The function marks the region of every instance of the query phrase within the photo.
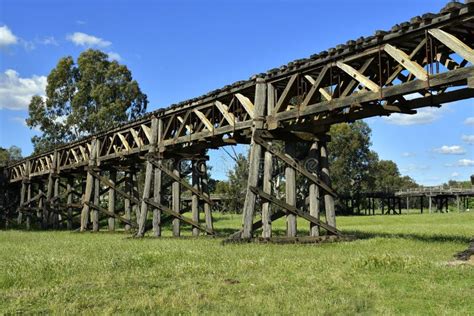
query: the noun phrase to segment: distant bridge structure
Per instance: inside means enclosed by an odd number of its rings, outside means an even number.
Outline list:
[[[2,225],[39,226],[45,229],[65,225],[72,229],[77,224],[81,231],[99,231],[101,216],[107,220],[109,230],[114,230],[117,223],[122,223],[127,230],[134,229],[137,236],[143,236],[150,225],[154,236],[161,236],[163,222],[171,221],[174,236],[180,236],[182,224],[191,226],[193,235],[214,234],[206,166],[206,150],[241,143],[250,144],[249,176],[242,216],[242,226],[232,237],[238,239],[251,239],[260,228],[262,238],[272,238],[272,221],[282,217],[287,219],[287,238],[297,237],[297,216],[309,223],[311,237],[318,238],[322,229],[329,235],[341,236],[336,226],[334,199],[338,196],[331,186],[328,162],[327,144],[330,140],[328,132],[331,125],[376,116],[387,116],[393,113],[416,114],[416,109],[474,97],[474,4],[472,0],[465,3],[450,2],[438,14],[428,13],[396,25],[389,31],[376,31],[373,36],[358,38],[306,58],[297,60],[199,97],[150,113],[139,119],[11,164],[4,168],[1,204]],[[297,173],[309,181],[309,212],[298,207],[296,180]],[[285,191],[283,200],[276,194],[273,173],[275,159],[284,162]],[[182,213],[183,191],[189,191],[192,197],[190,218]],[[272,145],[276,141],[286,142],[282,152]],[[183,164],[188,166],[191,182],[184,178]],[[139,176],[139,170],[144,170],[144,179]],[[320,218],[321,213],[325,213],[324,222]],[[318,161],[308,166],[307,161]],[[205,215],[201,222],[200,212]]]

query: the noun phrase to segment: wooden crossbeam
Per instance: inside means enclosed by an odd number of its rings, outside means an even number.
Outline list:
[[[242,105],[252,120],[254,117],[254,105],[250,100],[250,99],[243,95],[239,93],[236,93],[235,96],[239,101]]]
[[[140,147],[144,146],[143,140],[139,137],[138,133],[135,129],[131,128],[130,127],[130,132],[134,140],[138,147]]]
[[[306,107],[311,101],[316,91],[319,91],[324,98],[328,101],[329,101],[333,98],[332,97],[325,89],[320,87],[321,83],[328,72],[329,66],[325,66],[321,71],[316,80],[311,77],[312,76],[306,75],[305,76],[305,77],[312,85],[307,95],[303,101],[301,105],[302,107]]]
[[[161,170],[174,180],[178,182],[187,189],[189,190],[211,205],[215,204],[214,203],[208,196],[201,191],[193,187],[193,186],[186,182],[186,180],[173,173],[172,171],[163,166],[163,164],[159,164],[159,163],[152,159],[148,160],[157,168]]]
[[[474,50],[468,46],[456,37],[449,33],[440,29],[432,29],[427,31],[438,40],[464,59],[468,61],[472,64],[474,64]]]
[[[191,126],[192,125],[186,124],[186,123],[191,112],[189,111],[187,111],[184,117],[184,118],[180,116],[177,116],[178,121],[182,124],[181,125],[177,132],[175,137],[179,137],[179,135],[181,135],[183,129],[186,128],[186,130],[190,133],[192,133],[193,132]]]
[[[314,217],[308,213],[300,211],[297,207],[289,204],[274,197],[260,189],[255,187],[250,187],[250,189],[254,194],[258,195],[263,199],[268,201],[286,210],[291,213],[301,217],[311,222],[312,223],[325,229],[329,232],[335,235],[342,235],[342,233],[334,227],[327,224]]]
[[[131,226],[135,228],[137,227],[137,224],[136,223],[121,216],[112,212],[111,212],[104,208],[93,203],[86,201],[84,201],[84,204],[88,205],[89,207],[97,210],[100,212],[101,212],[110,217],[113,217],[126,224]]]
[[[207,228],[192,220],[185,217],[179,213],[172,210],[166,207],[161,204],[156,202],[152,199],[144,199],[144,202],[156,208],[161,210],[161,211],[178,219],[202,231],[204,231],[211,235],[213,235],[216,233],[212,230]]]
[[[277,103],[274,108],[274,113],[278,113],[282,108],[283,106],[287,106],[292,96],[290,93],[298,78],[298,74],[293,74],[290,78],[284,90],[279,98]]]
[[[389,54],[393,58],[401,65],[411,73],[417,78],[424,81],[428,81],[428,74],[425,69],[416,62],[412,61],[410,57],[404,51],[400,50],[389,44],[386,44],[384,47],[385,52]]]
[[[337,193],[329,186],[314,175],[308,171],[291,157],[282,153],[269,144],[264,140],[263,140],[258,134],[254,136],[254,141],[262,146],[267,150],[282,160],[291,167],[302,174],[321,188],[333,197],[337,197]]]
[[[355,80],[351,80],[347,85],[346,87],[338,97],[340,98],[348,95],[353,92],[353,90],[357,87],[358,83],[359,82]],[[373,58],[368,58],[364,63],[358,70],[360,73],[364,73],[369,67],[375,59],[375,57],[371,57]]]
[[[151,142],[152,138],[151,137],[151,129],[147,126],[144,124],[142,124],[140,125],[145,135],[149,142]]]
[[[229,124],[229,125],[234,126],[236,121],[234,114],[230,112],[228,106],[219,101],[215,101],[216,108],[221,112],[223,116]]]
[[[119,132],[117,132],[117,134],[121,141],[127,151],[130,151],[131,148],[128,142],[124,136]]]
[[[202,112],[196,109],[192,111],[199,117],[199,118],[209,131],[212,132],[214,131],[214,127],[213,125]]]
[[[128,199],[137,204],[141,202],[141,200],[127,193],[119,188],[111,181],[106,178],[101,176],[93,170],[89,169],[88,172],[94,177],[98,179],[103,184],[109,187],[114,190],[120,195]]]
[[[375,83],[365,76],[363,74],[352,67],[344,63],[340,62],[336,62],[336,66],[345,72],[353,78],[373,92],[379,92],[380,90],[380,86]]]

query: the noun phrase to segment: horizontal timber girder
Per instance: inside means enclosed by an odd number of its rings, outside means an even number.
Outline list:
[[[367,117],[397,113],[415,114],[414,109],[473,97],[474,83],[474,4],[457,3],[437,14],[427,14],[396,26],[387,32],[377,31],[374,36],[351,41],[305,59],[295,60],[289,64],[211,92],[203,96],[150,113],[139,119],[69,144],[58,146],[55,150],[26,158],[5,167],[9,183],[19,182],[26,178],[33,179],[51,175],[72,176],[85,176],[85,169],[91,158],[96,160],[98,168],[120,165],[130,167],[146,160],[145,154],[153,147],[166,159],[178,152],[192,154],[232,143],[250,143],[254,121],[261,121],[264,129],[279,132],[327,130],[327,126],[340,122],[349,122]],[[274,95],[273,108],[265,110],[263,117],[255,114],[256,81],[265,82]],[[162,129],[158,138],[154,139],[156,125],[152,125],[152,119],[158,120]],[[99,144],[95,157],[91,157],[93,152],[93,139]],[[336,194],[323,184],[317,184],[331,194]]]

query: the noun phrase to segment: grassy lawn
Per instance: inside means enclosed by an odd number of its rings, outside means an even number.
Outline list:
[[[121,233],[89,233],[0,231],[0,313],[95,313],[236,314],[449,314],[465,315],[474,313],[474,265],[447,265],[455,253],[466,249],[474,233],[474,212],[462,213],[386,216],[338,217],[338,226],[345,232],[362,237],[356,241],[317,245],[289,245],[259,244],[221,245],[222,238],[190,238],[132,239]],[[233,215],[219,215],[214,223],[222,235],[240,227],[240,217]],[[280,221],[274,224],[283,233],[284,222]],[[302,232],[308,229],[306,223],[299,222]]]

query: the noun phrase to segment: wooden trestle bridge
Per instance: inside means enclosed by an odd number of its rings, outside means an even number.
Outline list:
[[[397,113],[416,115],[416,109],[474,97],[474,1],[468,0],[464,3],[450,2],[437,14],[428,13],[396,25],[389,31],[377,31],[371,36],[358,38],[304,59],[300,59],[193,99],[148,114],[142,118],[69,144],[58,146],[55,150],[23,159],[3,169],[1,221],[6,224],[15,222],[28,228],[39,224],[42,228],[55,227],[64,223],[72,230],[76,219],[80,219],[80,231],[99,230],[100,216],[109,217],[108,226],[112,231],[116,222],[124,223],[126,229],[135,228],[137,237],[145,235],[150,210],[153,235],[160,236],[162,225],[171,220],[173,235],[179,237],[181,222],[190,225],[194,234],[214,234],[211,212],[212,201],[209,197],[206,164],[206,150],[239,143],[250,144],[250,165],[241,228],[233,237],[244,239],[253,237],[256,230],[262,228],[262,238],[272,237],[272,220],[286,216],[288,238],[297,236],[297,216],[309,221],[311,236],[319,236],[321,228],[331,235],[341,235],[336,226],[334,200],[337,195],[331,185],[328,163],[327,143],[331,140],[327,133],[332,124]],[[285,191],[284,200],[278,199],[272,189],[274,158],[284,162]],[[297,207],[296,173],[310,181],[308,213]],[[183,216],[181,194],[184,189],[192,192],[191,218]],[[280,151],[271,142],[285,141],[284,151]],[[191,174],[191,185],[184,178],[184,173]],[[137,177],[144,164],[144,177]],[[200,221],[199,212],[205,213],[204,222]],[[325,213],[325,221],[319,220],[320,213]],[[163,197],[168,191],[169,199]]]

